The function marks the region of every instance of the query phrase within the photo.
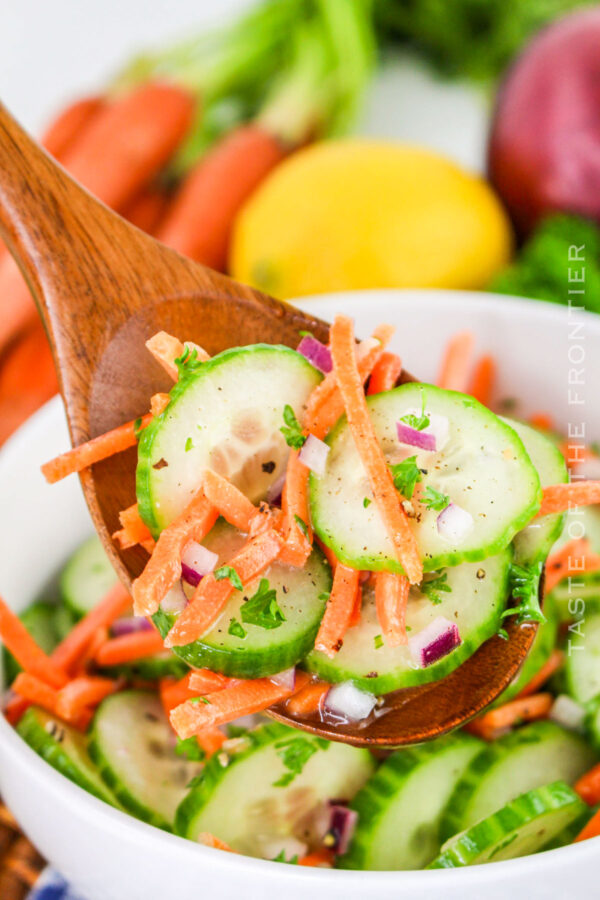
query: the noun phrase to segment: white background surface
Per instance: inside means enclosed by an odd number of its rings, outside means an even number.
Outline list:
[[[0,98],[26,127],[37,133],[62,103],[82,93],[101,89],[130,57],[141,50],[189,36],[196,30],[226,19],[250,4],[251,0],[0,0]],[[483,166],[488,99],[473,88],[434,79],[423,64],[411,57],[404,57],[385,67],[372,91],[360,130],[365,133],[423,143],[448,154],[471,169],[481,170]]]

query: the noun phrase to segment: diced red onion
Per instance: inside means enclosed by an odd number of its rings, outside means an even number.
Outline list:
[[[300,342],[296,350],[303,355],[312,365],[324,374],[331,372],[333,367],[330,349],[311,335],[305,335]]]
[[[152,624],[146,619],[142,617],[132,617],[123,617],[114,621],[111,627],[111,634],[116,637],[134,633],[153,629]]]
[[[439,616],[416,635],[410,637],[408,642],[411,655],[419,667],[424,668],[432,664],[452,651],[461,643],[458,626],[444,617]]]
[[[450,542],[455,543],[460,542],[472,528],[474,523],[473,518],[470,513],[454,503],[450,503],[446,508],[439,513],[436,521],[438,533],[444,538]]]
[[[161,603],[161,607],[162,611],[168,614],[179,614],[186,608],[188,601],[184,591],[181,581],[178,581],[171,589],[163,599]]]
[[[305,465],[316,474],[320,476],[324,474],[328,454],[329,454],[330,447],[322,441],[313,435],[309,434],[298,455],[298,460]]]
[[[267,493],[267,501],[269,504],[273,504],[280,500],[286,479],[286,472],[285,469],[274,482],[270,486]]]
[[[182,557],[182,576],[192,586],[197,586],[203,576],[210,573],[216,566],[219,558],[217,554],[209,550],[199,543],[195,541],[190,541],[185,548]]]
[[[293,690],[295,686],[296,675],[295,674],[295,668],[293,667],[269,677],[271,682],[279,686]]]
[[[358,813],[354,810],[350,809],[346,806],[335,803],[330,803],[330,819],[327,834],[333,838],[334,843],[330,845],[331,849],[337,854],[344,854],[347,850],[352,839],[358,820]]]
[[[435,443],[434,448],[438,452],[442,450],[447,442],[449,435],[449,421],[447,417],[442,415],[425,410],[425,414],[429,420],[429,424],[418,433],[421,435],[426,435],[433,439]],[[412,407],[407,409],[405,415],[414,415],[418,417],[423,413],[421,408]],[[429,449],[426,446],[421,449]],[[412,446],[418,446],[416,443]]]
[[[325,708],[350,722],[355,722],[367,718],[371,713],[376,705],[377,699],[374,694],[359,689],[350,681],[345,681],[334,685],[328,692],[324,701]]]
[[[420,431],[406,424],[399,421],[396,425],[398,440],[402,443],[421,449],[428,451],[436,451],[436,440],[434,435],[424,430]]]
[[[583,730],[583,725],[586,713],[584,708],[578,703],[568,696],[564,694],[560,694],[556,698],[549,712],[549,718],[558,724],[570,730],[580,731]]]

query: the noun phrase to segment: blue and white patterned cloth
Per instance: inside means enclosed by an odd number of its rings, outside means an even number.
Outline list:
[[[28,896],[28,900],[85,900],[78,894],[74,893],[67,883],[62,877],[52,870],[46,869],[41,876],[33,890]]]

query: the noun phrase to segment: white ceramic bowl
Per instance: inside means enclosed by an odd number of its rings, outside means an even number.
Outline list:
[[[85,900],[194,900],[203,895],[216,900],[271,898],[277,893],[289,900],[329,900],[333,897],[423,900],[443,895],[446,900],[466,900],[483,896],[488,900],[590,897],[596,894],[600,838],[530,858],[454,871],[374,873],[302,869],[223,853],[195,845],[141,823],[93,798],[57,773],[32,752],[0,716],[0,791],[39,850],[80,889]],[[358,334],[367,335],[374,324],[386,320],[398,325],[394,348],[402,354],[407,368],[425,380],[434,380],[443,342],[458,329],[469,328],[477,335],[479,352],[492,351],[500,361],[499,395],[521,398],[523,414],[538,409],[549,410],[563,428],[578,428],[585,421],[587,440],[600,437],[600,317],[571,314],[563,307],[490,295],[435,291],[372,291],[313,299],[305,304],[327,319],[342,310],[355,317]],[[10,441],[0,455],[0,544],[2,551],[0,590],[17,611],[23,608],[91,529],[76,478],[49,488],[41,477],[38,464],[67,447],[68,439],[60,404],[57,400],[47,405]],[[569,379],[586,383],[569,387]],[[565,260],[565,293],[567,288],[567,264]]]

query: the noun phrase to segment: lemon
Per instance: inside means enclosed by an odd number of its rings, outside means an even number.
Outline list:
[[[229,266],[234,278],[282,298],[346,289],[407,287],[482,288],[509,259],[513,244],[509,221],[491,187],[444,157],[415,146],[360,139],[350,139],[316,144],[296,153],[275,169],[242,209],[235,224]]]

